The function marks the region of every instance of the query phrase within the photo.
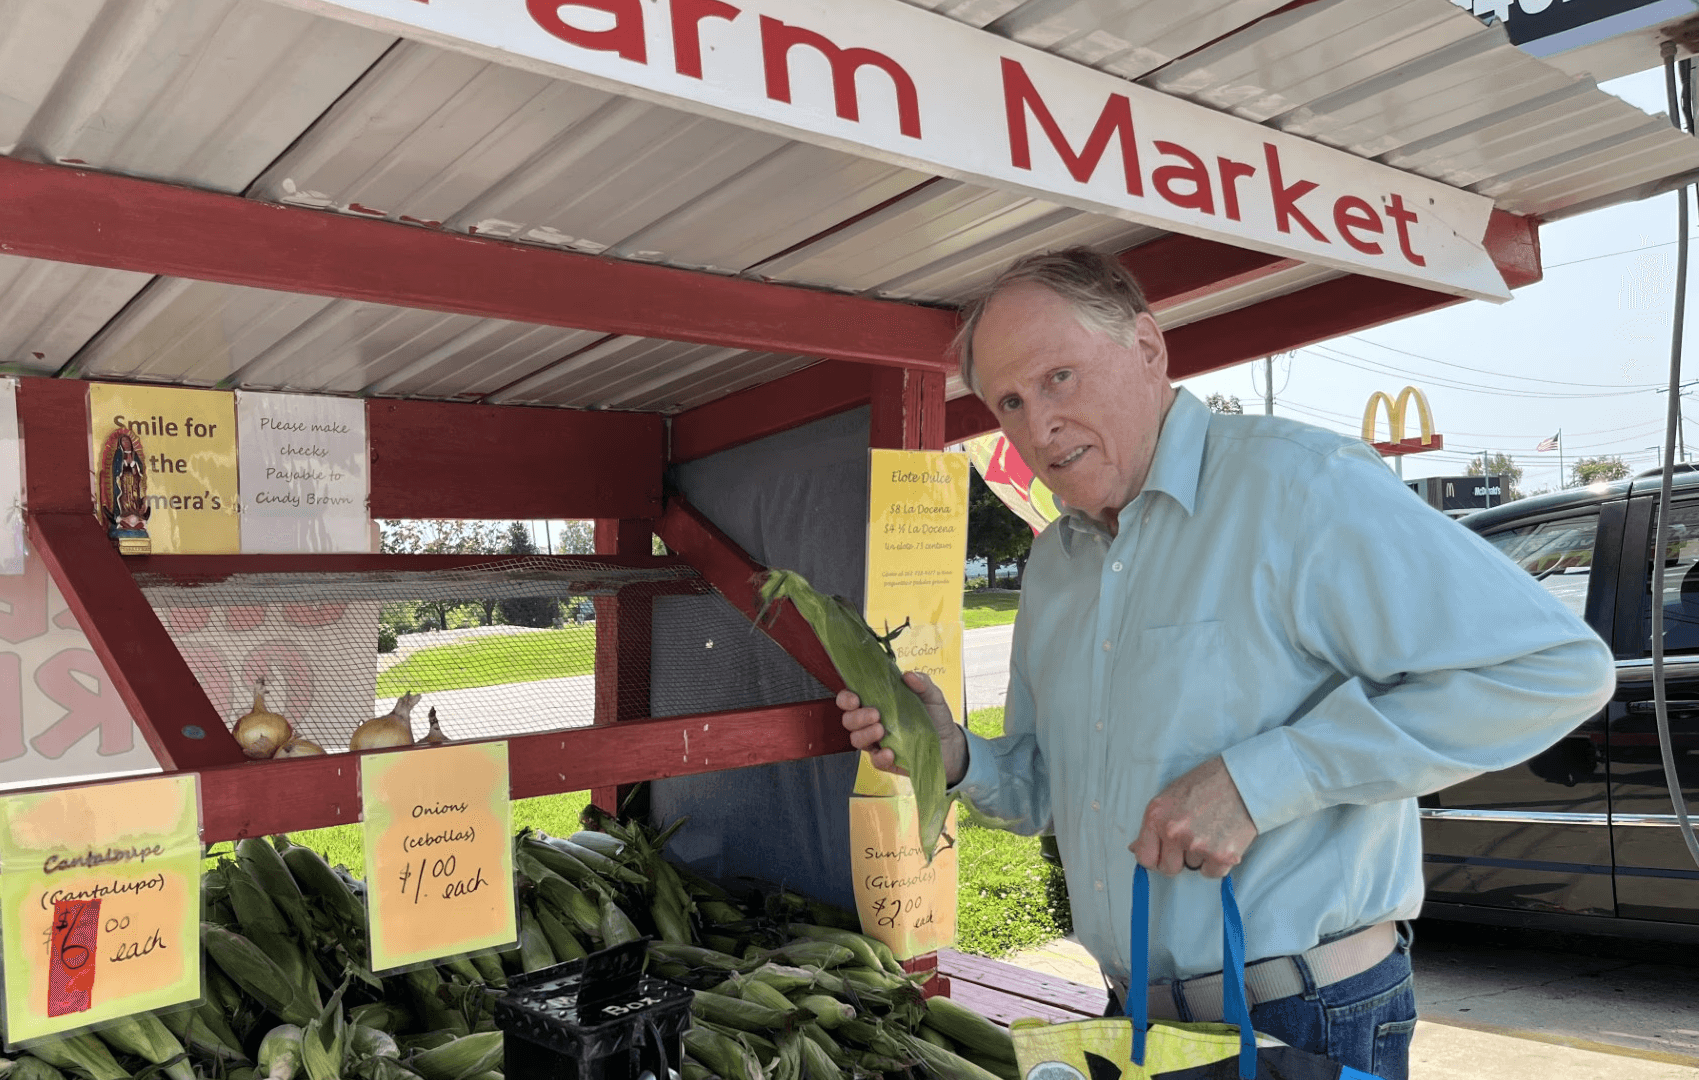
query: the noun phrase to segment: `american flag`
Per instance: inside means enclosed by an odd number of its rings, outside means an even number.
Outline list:
[[[1546,452],[1558,449],[1561,431],[1553,436],[1542,441],[1536,446],[1536,452]]]

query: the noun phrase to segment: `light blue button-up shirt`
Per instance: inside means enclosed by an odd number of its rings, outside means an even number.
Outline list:
[[[1211,757],[1222,756],[1259,832],[1234,875],[1251,959],[1298,953],[1341,933],[1418,913],[1424,893],[1416,796],[1531,758],[1598,710],[1613,692],[1613,658],[1598,637],[1526,573],[1469,531],[1417,500],[1364,443],[1282,418],[1216,415],[1183,389],[1168,413],[1144,490],[1120,512],[1117,536],[1077,512],[1053,522],[1033,545],[1014,634],[1003,738],[969,737],[969,770],[956,790],[978,809],[1022,833],[1055,832],[1064,862],[1077,933],[1117,988],[1127,985],[1133,842],[1149,800],[1172,780]],[[1187,978],[1222,968],[1218,887],[1197,873],[1153,877],[1151,979]]]

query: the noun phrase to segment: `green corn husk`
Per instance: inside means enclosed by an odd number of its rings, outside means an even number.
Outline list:
[[[204,1056],[231,1062],[248,1062],[240,1040],[230,1026],[225,1014],[210,999],[195,1007],[157,1014],[162,1023],[188,1048]]]
[[[794,1004],[781,992],[762,981],[751,979],[745,979],[738,995],[744,1000],[787,1014],[795,1012],[799,1006]]]
[[[545,935],[527,908],[521,907],[518,912],[518,936],[523,968],[526,974],[551,966],[557,962]]]
[[[805,1080],[841,1080],[841,1073],[838,1066],[821,1046],[805,1034],[800,1045],[802,1069]]]
[[[393,1002],[385,1001],[358,1005],[349,1010],[348,1018],[350,1025],[369,1028],[392,1034],[405,1029],[411,1019],[403,1007]]]
[[[65,1075],[58,1069],[40,1057],[26,1054],[17,1058],[12,1067],[6,1074],[7,1080],[66,1080]]]
[[[91,1033],[86,1033],[44,1041],[29,1048],[31,1054],[59,1070],[73,1070],[91,1080],[129,1080],[130,1073],[119,1065],[105,1043]]]
[[[600,891],[607,887],[605,880],[593,870],[569,854],[552,847],[533,837],[524,837],[516,847],[516,865],[523,867],[524,863],[518,859],[522,856],[579,887]],[[535,881],[537,877],[531,872],[521,870]]]
[[[801,1046],[806,1040],[796,1032],[788,1032],[778,1039],[778,1054],[772,1075],[772,1080],[802,1080],[802,1051]]]
[[[870,938],[851,931],[799,922],[787,923],[786,930],[795,938],[805,938],[830,942],[848,948],[855,954],[857,962],[868,968],[883,970],[882,961]]]
[[[304,1052],[302,1028],[293,1024],[283,1024],[271,1029],[263,1039],[257,1054],[257,1064],[268,1080],[291,1080],[302,1068]]]
[[[602,902],[599,930],[599,935],[603,948],[608,948],[638,940],[642,936],[625,912],[615,904],[611,898],[604,898]]]
[[[792,1013],[790,1009],[780,1010],[750,1001],[705,991],[696,991],[692,1009],[693,1015],[714,1023],[748,1032],[759,1032],[781,1028]]]
[[[357,1023],[349,1023],[347,1044],[349,1056],[357,1060],[365,1058],[377,1057],[398,1058],[400,1054],[399,1047],[395,1040],[387,1031]]]
[[[790,967],[773,963],[766,963],[743,977],[762,982],[782,993],[818,987],[821,983],[822,973],[817,971],[798,967]]]
[[[507,978],[501,966],[499,959],[495,954],[484,952],[470,956],[471,961],[478,970],[486,983],[492,986],[505,987],[507,983]],[[562,956],[557,948],[557,957],[564,959],[572,958]]]
[[[593,850],[609,858],[619,859],[628,845],[623,841],[606,833],[587,830],[581,830],[564,839],[579,846]]]
[[[955,1052],[955,1045],[953,1041],[933,1027],[923,1022],[916,1028],[914,1034],[939,1048]]]
[[[777,956],[793,966],[802,967],[834,968],[843,966],[855,959],[854,952],[834,943],[810,940],[792,941],[763,955],[763,959]]]
[[[957,1055],[984,1070],[1005,1080],[1022,1080],[1019,1066],[957,1048]]]
[[[734,924],[743,922],[748,918],[743,912],[725,902],[716,900],[705,900],[697,903],[697,910],[707,922],[716,925]]]
[[[600,932],[600,912],[595,902],[560,876],[550,874],[539,880],[533,879],[537,884],[537,896],[544,902],[552,906],[584,935],[594,936]]]
[[[836,1028],[847,1021],[855,1019],[856,1013],[854,1007],[830,995],[820,994],[811,994],[799,998],[797,1003],[813,1015],[815,1022],[825,1029]]]
[[[348,885],[317,852],[304,846],[291,843],[280,849],[281,858],[296,880],[304,895],[318,900],[339,918],[353,926],[363,927],[366,919],[365,906]]]
[[[538,924],[550,946],[558,963],[581,958],[587,955],[587,951],[561,919],[555,915],[549,905],[541,904],[536,906],[534,913]]]
[[[748,1047],[737,1040],[707,1028],[697,1026],[684,1031],[682,1044],[692,1056],[725,1080],[763,1080],[765,1074],[758,1059]]]
[[[689,944],[692,939],[688,919],[678,907],[671,897],[658,891],[655,900],[651,903],[650,914],[663,940],[679,944]]]
[[[275,846],[263,839],[250,837],[239,841],[234,845],[238,865],[259,881],[278,908],[294,927],[301,940],[312,941],[314,932],[313,921],[300,886]]]
[[[686,1056],[680,1065],[680,1080],[709,1080],[716,1075],[705,1066]]]
[[[908,1055],[918,1060],[934,1076],[942,1080],[1001,1080],[1001,1078],[966,1059],[934,1045],[922,1038],[906,1034],[899,1037]]]
[[[347,1041],[347,1030],[341,1002],[348,985],[346,980],[332,995],[323,1008],[303,1032],[303,1062],[309,1080],[340,1080],[346,1059]]]
[[[151,1013],[138,1013],[102,1026],[95,1033],[114,1050],[141,1058],[153,1064],[163,1066],[165,1074],[175,1080],[196,1080],[195,1073],[188,1061],[183,1045],[158,1017]]]
[[[787,570],[772,570],[761,587],[763,613],[780,599],[789,599],[813,629],[848,688],[859,696],[863,705],[878,709],[885,732],[881,745],[893,752],[896,766],[908,772],[916,801],[919,845],[929,863],[939,843],[951,800],[945,793],[945,776],[939,737],[919,697],[905,683],[888,644],[875,635],[860,614],[840,600],[816,592],[802,576]]]
[[[975,1012],[945,997],[933,997],[926,1000],[927,1013],[925,1022],[947,1036],[967,1051],[1014,1065],[1016,1060],[1012,1039],[1008,1032]]]
[[[445,969],[451,979],[456,977],[465,983],[474,983],[483,981],[480,972],[465,956],[456,956],[442,959],[437,962],[439,969]]]
[[[466,1035],[440,1047],[415,1053],[410,1061],[411,1069],[426,1080],[466,1080],[499,1067],[503,1059],[503,1034],[497,1031]]]
[[[847,1053],[839,1043],[817,1023],[805,1023],[798,1028],[806,1038],[821,1048],[838,1067],[847,1068],[851,1062]]]
[[[310,1023],[318,1009],[317,1003],[305,1000],[300,989],[256,944],[245,937],[222,928],[202,923],[202,938],[208,953],[222,972],[269,1011],[289,1024]]]

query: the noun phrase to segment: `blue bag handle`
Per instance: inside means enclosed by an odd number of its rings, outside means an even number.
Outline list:
[[[1239,1075],[1242,1080],[1255,1080],[1257,1072],[1257,1051],[1244,984],[1245,950],[1242,921],[1229,876],[1222,878],[1221,893],[1223,916],[1223,1011],[1225,1021],[1238,1025],[1240,1036]],[[1130,954],[1131,976],[1127,997],[1133,1028],[1132,1062],[1142,1067],[1145,1061],[1148,1018],[1150,888],[1148,873],[1143,865],[1135,868],[1131,921]]]

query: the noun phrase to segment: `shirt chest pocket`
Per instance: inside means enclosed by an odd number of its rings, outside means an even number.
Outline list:
[[[1227,655],[1224,625],[1219,620],[1148,628],[1139,632],[1136,655],[1119,655],[1110,680],[1118,706],[1114,710],[1124,751],[1134,756],[1176,764],[1179,759],[1202,760],[1225,750],[1230,726],[1224,714],[1227,680],[1233,677]]]

